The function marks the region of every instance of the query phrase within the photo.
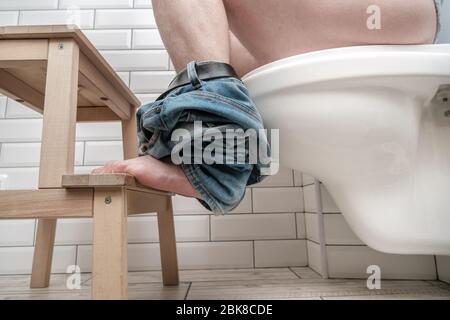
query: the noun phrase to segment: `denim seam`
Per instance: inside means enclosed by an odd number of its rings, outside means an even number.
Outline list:
[[[254,119],[258,121],[261,121],[256,116],[245,107],[240,105],[240,104],[229,100],[224,98],[220,95],[206,91],[203,91],[199,92],[191,92],[190,94],[199,98],[203,98],[209,101],[214,102],[217,100],[232,107],[236,107],[250,116]]]
[[[218,203],[212,196],[207,189],[206,190],[198,179],[197,180],[196,174],[196,170],[194,166],[192,165],[189,166],[181,163],[181,167],[185,173],[186,177],[188,178],[194,187],[200,194],[202,196],[202,200],[204,200],[211,208],[213,212],[217,212],[218,211],[222,214],[224,214],[224,211]]]
[[[235,107],[244,112],[250,116],[254,119],[259,121],[259,119],[250,111],[245,107],[240,105],[239,103],[233,102],[228,99],[225,98],[220,95],[213,93],[205,91],[200,92],[202,93],[191,93],[195,96],[199,97],[212,102],[217,102],[214,100],[217,100],[231,107]]]

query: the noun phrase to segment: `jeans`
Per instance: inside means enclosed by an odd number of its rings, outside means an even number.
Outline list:
[[[188,180],[201,197],[200,202],[203,206],[217,214],[223,214],[232,210],[240,203],[244,196],[246,186],[259,182],[265,178],[264,169],[270,168],[270,149],[266,134],[263,130],[263,121],[242,81],[232,77],[213,79],[205,81],[200,80],[196,71],[196,62],[191,62],[187,68],[190,84],[174,89],[154,102],[142,106],[137,113],[137,121],[139,145],[139,155],[150,155],[158,159],[170,158],[173,163],[173,151],[183,149],[183,158],[190,161],[183,161],[180,165]],[[227,160],[234,160],[212,163],[198,158],[204,154],[210,144],[200,140],[200,144],[194,142],[195,138],[203,138],[213,128],[224,136],[211,140],[217,145],[224,144],[231,156],[221,158]],[[258,150],[267,150],[265,158],[258,156],[257,161],[249,162],[249,154],[250,148],[248,139],[228,144],[224,137],[227,130],[238,130],[245,131],[249,129],[259,133],[256,139],[258,146]],[[182,143],[174,137],[177,132],[184,132]],[[245,161],[235,161],[243,154]],[[196,124],[201,122],[201,126],[196,128]]]

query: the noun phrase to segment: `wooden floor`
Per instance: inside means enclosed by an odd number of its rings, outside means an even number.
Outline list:
[[[134,272],[129,272],[129,299],[135,299],[303,299],[443,299],[450,300],[450,285],[439,281],[429,281],[381,280],[381,290],[367,290],[366,280],[338,279],[325,280],[309,268],[295,268],[230,269],[224,270],[186,270],[180,272],[181,282],[179,286],[171,287],[163,287],[160,271]],[[52,275],[51,288],[43,289],[28,289],[29,276],[19,275],[0,276],[0,300],[5,299],[90,299],[90,274],[82,274],[81,289],[77,290],[68,290],[66,286],[67,275],[63,274]]]

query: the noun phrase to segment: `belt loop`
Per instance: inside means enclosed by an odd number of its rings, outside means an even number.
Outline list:
[[[192,61],[188,63],[187,68],[187,74],[190,82],[194,89],[197,89],[201,87],[202,83],[202,82],[198,75],[197,70],[197,61]]]

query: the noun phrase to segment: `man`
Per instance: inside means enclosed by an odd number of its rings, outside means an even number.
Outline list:
[[[439,27],[438,11],[442,0],[288,0],[153,0],[153,8],[157,24],[165,45],[177,72],[181,72],[190,61],[208,61],[223,62],[232,66],[239,77],[260,66],[287,57],[313,51],[339,47],[384,44],[426,44],[433,43]],[[199,189],[181,166],[158,160],[150,154],[129,160],[112,162],[101,168],[94,170],[94,173],[126,172],[136,177],[143,185],[201,199],[210,191]],[[380,24],[379,28],[369,28],[367,21],[371,14],[370,7],[379,8],[379,13]],[[232,207],[228,206],[225,211]]]

